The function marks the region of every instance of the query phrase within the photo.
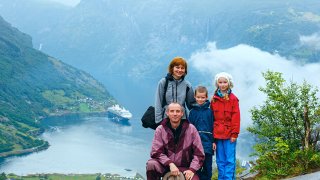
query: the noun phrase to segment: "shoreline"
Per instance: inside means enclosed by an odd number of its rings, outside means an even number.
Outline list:
[[[50,145],[49,142],[45,141],[42,145],[35,147],[33,147],[26,149],[17,150],[4,152],[0,152],[0,158],[3,159],[14,156],[17,156],[29,154],[36,152],[42,151],[48,149]],[[82,112],[72,112],[57,114],[51,114],[47,117],[42,118],[41,120],[48,118],[62,117],[65,116],[81,116],[85,117],[94,116],[102,116],[106,115],[108,111],[102,111],[100,112],[86,112],[88,113]],[[45,132],[46,131],[44,131],[37,135],[38,136],[39,136]]]
[[[0,153],[0,158],[6,158],[10,157],[15,156],[23,155],[32,153],[37,152],[48,149],[50,145],[49,144],[47,141],[43,141],[45,142],[40,146],[30,148],[26,149],[12,151],[4,152]]]
[[[104,173],[83,173],[85,174],[78,173],[80,174],[74,173],[69,173],[65,174],[61,173],[39,173],[24,175],[20,176],[12,173],[6,174],[7,178],[17,178],[32,179],[36,178],[43,179],[50,179],[54,180],[67,179],[73,179],[82,178],[96,180],[94,179],[109,180],[120,180],[118,179],[127,180],[145,180],[145,179],[142,175],[137,172],[134,176],[131,177],[119,175],[120,174]]]
[[[108,111],[106,110],[104,111],[88,112],[72,112],[56,113],[52,113],[47,117],[41,118],[43,119],[56,117],[69,116],[77,115],[78,116],[95,116],[93,115],[101,116],[107,114]]]

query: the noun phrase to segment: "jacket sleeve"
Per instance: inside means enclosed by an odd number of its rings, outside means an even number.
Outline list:
[[[212,136],[213,142],[215,142],[214,133],[214,123],[215,121],[214,110],[213,106],[214,107],[213,105],[214,101],[214,96],[213,96],[210,102],[210,107],[212,114],[213,121],[212,132]]]
[[[214,136],[213,138],[214,130],[214,119],[213,112],[210,108],[210,114],[211,112],[210,117],[210,119],[212,122],[211,126],[212,124],[211,128],[212,127],[211,131],[212,129],[211,133],[212,133],[211,137],[211,141],[213,144],[214,140]]]
[[[194,118],[195,120],[193,110],[191,110],[187,119],[188,119],[189,122],[194,125],[195,121]]]
[[[189,169],[193,172],[195,173],[197,171],[202,167],[204,160],[205,156],[204,151],[199,134],[195,127],[193,126],[191,126],[192,130],[191,129],[192,133],[191,134],[194,138],[192,145],[193,151],[193,158],[190,164],[190,165]]]
[[[162,78],[158,83],[158,84],[155,95],[155,121],[157,124],[161,122],[163,118],[163,114],[164,108],[162,108],[163,97],[164,91],[165,78]]]
[[[240,113],[239,102],[238,98],[235,98],[233,101],[233,105],[232,105],[233,107],[231,121],[231,137],[236,138],[237,138],[240,131]]]
[[[214,108],[213,107],[214,99],[213,96],[210,102],[210,108],[212,111],[213,116],[214,114]]]
[[[163,127],[161,124],[160,127],[159,125],[155,131],[155,133],[154,138],[152,142],[152,147],[151,152],[150,154],[151,158],[157,159],[163,166],[167,166],[172,162],[173,162],[165,153],[164,155],[165,150],[165,146],[164,142],[165,142],[162,138],[167,136],[164,136],[161,134],[165,132],[163,130],[162,132]]]
[[[188,82],[187,81],[186,86],[190,88],[189,89],[186,95],[186,104],[188,109],[191,110],[194,103],[196,103],[196,101],[194,97],[194,91],[190,83]]]

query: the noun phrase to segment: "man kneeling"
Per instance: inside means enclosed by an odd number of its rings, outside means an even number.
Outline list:
[[[170,103],[166,111],[168,118],[164,119],[155,131],[154,137],[152,143],[151,155],[151,159],[147,163],[146,172],[148,180],[158,180],[163,177],[166,172],[170,171],[171,176],[179,176],[181,172],[184,174],[186,180],[196,180],[200,178],[194,173],[201,168],[204,160],[204,151],[202,146],[200,137],[196,128],[186,120],[182,119],[184,111],[183,107],[177,103]]]

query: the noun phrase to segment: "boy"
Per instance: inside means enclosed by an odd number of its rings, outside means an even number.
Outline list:
[[[212,111],[209,107],[210,103],[208,99],[207,101],[208,96],[208,92],[206,88],[202,86],[198,86],[195,91],[195,95],[196,103],[193,108],[190,112],[189,118],[189,122],[195,126],[199,133],[204,150],[205,154],[205,158],[202,169],[200,169],[198,173],[201,180],[211,180],[212,172],[212,160],[213,150],[215,149],[215,145],[213,139],[213,123],[214,119]]]

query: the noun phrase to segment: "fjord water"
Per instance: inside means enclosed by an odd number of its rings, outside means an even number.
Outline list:
[[[141,125],[140,120],[134,118],[129,121],[130,124],[120,124],[104,116],[86,117],[82,117],[77,114],[72,116],[65,116],[52,118],[43,120],[42,124],[47,130],[41,137],[50,143],[50,147],[46,150],[26,155],[7,158],[0,161],[0,172],[13,173],[20,175],[39,173],[116,173],[125,176],[134,176],[137,172],[145,176],[145,164],[149,157],[153,131],[149,129],[144,129]]]
[[[45,133],[40,136],[50,143],[50,147],[46,150],[21,156],[12,157],[0,160],[0,172],[11,173],[22,175],[40,173],[62,173],[66,174],[73,173],[81,174],[86,173],[112,173],[132,177],[138,172],[145,177],[145,166],[150,154],[151,143],[154,131],[150,129],[143,128],[139,119],[134,117],[127,123],[118,123],[104,115],[85,117],[79,115],[73,115],[49,118],[42,121],[41,124],[46,129]],[[241,160],[249,160],[249,155],[252,151],[253,138],[246,132],[242,132],[239,136],[237,147],[237,157]]]

